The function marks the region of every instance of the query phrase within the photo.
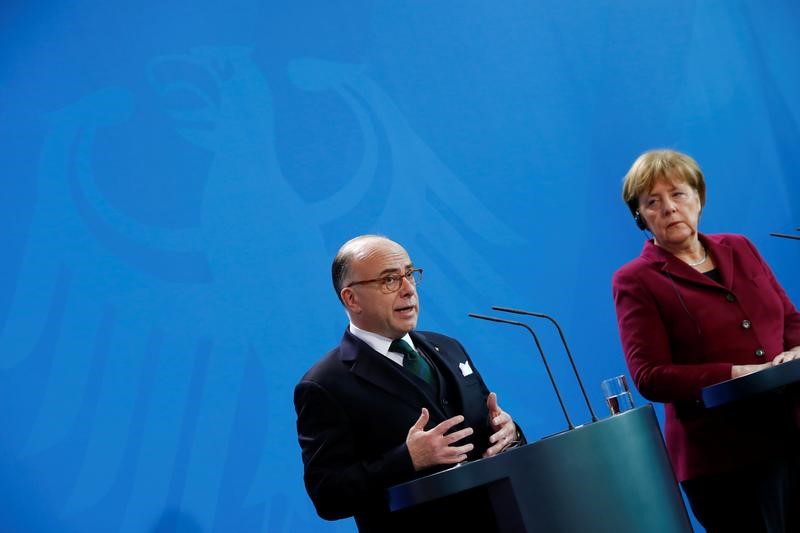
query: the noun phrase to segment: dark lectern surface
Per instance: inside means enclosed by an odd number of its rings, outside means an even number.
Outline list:
[[[716,407],[747,398],[759,394],[779,389],[785,386],[800,382],[800,360],[794,360],[770,368],[703,388],[701,392],[705,407]]]
[[[433,502],[440,498],[452,498],[469,489],[485,487],[498,521],[498,532],[631,532],[692,532],[690,522],[668,458],[653,407],[648,405],[643,407],[537,441],[490,458],[469,463],[410,482],[389,488],[390,508],[395,511]]]

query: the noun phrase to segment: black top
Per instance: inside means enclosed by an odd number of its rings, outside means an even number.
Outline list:
[[[717,268],[713,269],[703,273],[704,275],[718,283],[722,284],[722,280],[720,272]]]

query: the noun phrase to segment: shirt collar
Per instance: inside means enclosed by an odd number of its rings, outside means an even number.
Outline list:
[[[366,343],[377,352],[385,356],[389,354],[389,348],[393,340],[378,334],[361,329],[350,322],[349,329],[352,334]],[[407,342],[412,348],[416,350],[416,348],[408,332],[401,339]]]

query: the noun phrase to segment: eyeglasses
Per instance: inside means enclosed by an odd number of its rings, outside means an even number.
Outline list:
[[[423,269],[419,268],[414,268],[401,275],[395,274],[372,279],[352,282],[345,287],[351,287],[357,285],[376,282],[381,283],[381,290],[385,293],[390,293],[398,291],[401,287],[404,279],[412,285],[416,286],[421,282]]]

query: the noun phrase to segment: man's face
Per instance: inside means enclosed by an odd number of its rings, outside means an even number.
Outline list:
[[[400,338],[416,326],[419,310],[416,286],[404,278],[398,291],[386,293],[384,289],[384,284],[380,281],[355,285],[342,289],[341,295],[353,323],[359,328],[392,339]],[[398,244],[387,239],[374,238],[366,240],[354,254],[344,286],[354,282],[380,278],[391,275],[402,276],[414,267],[406,251]]]

